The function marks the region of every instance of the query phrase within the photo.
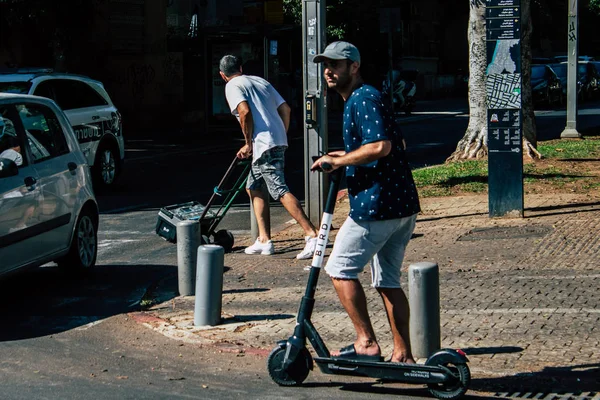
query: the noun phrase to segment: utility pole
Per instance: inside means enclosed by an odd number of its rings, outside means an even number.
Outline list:
[[[578,60],[578,0],[569,0],[568,25],[568,58],[567,81],[567,117],[566,126],[561,134],[561,138],[581,138],[582,136],[577,130],[576,126],[577,118],[577,104],[578,98],[577,94],[578,88],[577,78]]]
[[[324,174],[318,173],[311,173],[310,168],[313,162],[312,157],[321,155],[327,152],[328,146],[328,132],[326,100],[326,86],[324,80],[322,63],[314,64],[312,59],[325,48],[326,36],[325,24],[326,0],[303,0],[302,16],[303,48],[303,89],[305,97],[304,146],[305,196],[305,210],[308,217],[317,227],[319,224],[325,201],[326,188]]]

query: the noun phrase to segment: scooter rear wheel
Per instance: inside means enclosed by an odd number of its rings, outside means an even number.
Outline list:
[[[274,382],[281,386],[292,386],[299,385],[307,378],[312,362],[312,358],[307,349],[303,349],[289,368],[285,372],[283,369],[283,363],[286,351],[285,347],[283,348],[278,346],[273,349],[268,357],[267,364],[270,377],[272,378]]]
[[[431,394],[438,399],[447,400],[453,400],[459,398],[465,394],[469,386],[471,377],[470,376],[470,371],[467,365],[462,363],[458,364],[445,362],[438,365],[449,369],[455,376],[457,380],[447,383],[442,383],[428,384],[428,388]]]

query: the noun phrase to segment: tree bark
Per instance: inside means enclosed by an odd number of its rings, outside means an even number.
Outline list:
[[[487,118],[486,89],[485,85],[487,64],[485,6],[484,2],[480,0],[470,0],[470,11],[467,35],[469,50],[469,71],[468,94],[470,113],[469,123],[465,135],[459,142],[456,149],[446,161],[455,161],[465,159],[482,158],[487,156]]]

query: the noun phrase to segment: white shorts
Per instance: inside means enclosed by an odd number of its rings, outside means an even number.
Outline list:
[[[408,217],[390,220],[374,221],[355,221],[348,217],[338,232],[333,248],[326,265],[325,270],[330,277],[340,279],[358,279],[359,274],[363,271],[366,264],[371,260],[372,286],[376,288],[400,288],[400,273],[406,247],[412,235],[416,224],[417,214]]]

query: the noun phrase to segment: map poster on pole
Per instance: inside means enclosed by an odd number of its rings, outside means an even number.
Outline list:
[[[522,85],[521,68],[521,13],[520,0],[486,0],[486,40],[487,58],[486,83],[488,150],[488,179],[489,217],[523,217],[523,171],[522,148],[522,104],[521,89]]]

